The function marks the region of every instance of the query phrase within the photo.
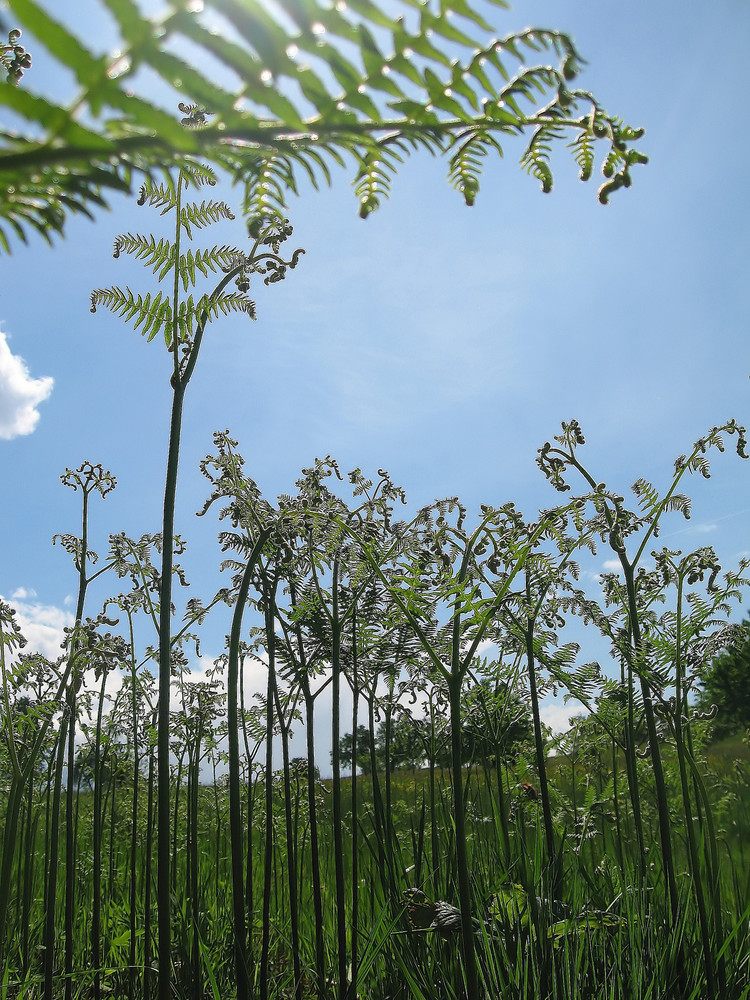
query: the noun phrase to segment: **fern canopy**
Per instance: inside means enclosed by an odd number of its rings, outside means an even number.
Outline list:
[[[16,126],[0,128],[0,247],[9,253],[12,242],[35,230],[48,240],[63,229],[68,212],[92,213],[112,190],[130,191],[135,173],[164,173],[191,154],[227,171],[244,189],[244,210],[258,216],[282,215],[289,192],[297,192],[301,177],[317,185],[330,182],[332,168],[353,164],[355,189],[363,217],[379,206],[402,159],[421,147],[447,158],[449,181],[471,205],[478,194],[483,160],[490,151],[502,154],[501,140],[529,133],[521,163],[549,191],[553,183],[549,159],[552,141],[563,139],[570,146],[583,180],[592,175],[595,145],[601,146],[604,177],[599,200],[630,184],[630,168],[646,158],[632,145],[643,133],[608,115],[591,94],[571,88],[583,61],[568,34],[533,28],[496,39],[482,12],[507,7],[503,0],[491,0],[479,9],[468,0],[395,0],[386,7],[364,0],[333,4],[320,0],[291,0],[274,7],[257,0],[169,0],[154,17],[145,16],[135,0],[97,0],[118,34],[115,54],[98,51],[84,21],[51,0],[7,0],[15,25],[31,34],[41,49],[35,65],[48,58],[76,84],[64,100],[34,91],[33,71],[17,86],[0,86],[0,101]],[[171,113],[176,104],[185,117]]]

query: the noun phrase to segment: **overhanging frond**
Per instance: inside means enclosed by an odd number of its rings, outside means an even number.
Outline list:
[[[167,211],[171,208],[169,165],[190,166],[189,180],[196,186],[212,182],[214,166],[227,166],[244,185],[246,205],[281,215],[289,191],[296,192],[300,173],[316,185],[330,181],[330,166],[352,160],[362,215],[372,211],[387,193],[399,160],[428,139],[434,151],[451,156],[450,179],[469,202],[477,195],[479,173],[476,158],[501,146],[487,137],[530,133],[524,164],[550,189],[549,143],[561,139],[573,144],[582,177],[591,177],[594,145],[602,144],[605,180],[598,197],[605,203],[616,188],[629,186],[632,166],[646,159],[632,146],[642,133],[607,115],[590,95],[567,89],[583,62],[567,34],[532,28],[497,39],[488,38],[489,27],[468,0],[394,0],[387,10],[369,0],[353,0],[345,5],[306,0],[272,8],[257,0],[207,0],[201,5],[168,0],[157,15],[148,18],[133,0],[97,0],[118,25],[118,54],[108,57],[96,53],[83,27],[70,27],[53,0],[7,0],[18,27],[28,27],[61,69],[74,75],[78,89],[68,102],[33,93],[33,72],[25,75],[20,86],[0,88],[0,102],[20,124],[16,131],[0,131],[0,243],[6,250],[31,227],[46,237],[62,232],[68,212],[85,212],[103,203],[106,188],[129,189],[135,173],[147,174],[147,200]],[[191,128],[182,127],[178,115],[154,103],[154,76],[188,110]],[[217,15],[231,29],[225,34],[216,33]]]

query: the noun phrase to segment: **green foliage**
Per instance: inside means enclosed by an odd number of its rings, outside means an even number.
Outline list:
[[[219,536],[234,580],[210,603],[189,599],[182,630],[168,634],[168,745],[170,768],[158,782],[151,645],[138,663],[136,613],[155,625],[162,581],[151,557],[167,535],[111,536],[107,565],[132,587],[106,604],[126,620],[127,640],[101,632],[108,619],[81,622],[68,636],[78,663],[68,682],[57,664],[19,654],[22,638],[9,609],[0,606],[4,681],[0,733],[0,781],[9,788],[0,888],[7,933],[7,982],[14,989],[32,985],[34,948],[49,945],[48,996],[55,997],[64,977],[82,993],[91,975],[119,995],[152,996],[154,951],[154,805],[162,793],[169,815],[170,949],[177,958],[167,980],[169,994],[189,1000],[196,992],[240,996],[243,968],[248,985],[264,981],[267,1000],[283,1000],[302,982],[302,997],[321,995],[315,983],[338,977],[343,990],[375,998],[610,997],[741,1000],[748,959],[746,833],[750,817],[745,764],[713,763],[705,748],[706,721],[688,703],[695,677],[733,633],[726,625],[747,566],[724,573],[708,546],[687,554],[664,548],[637,566],[644,545],[671,511],[686,516],[690,503],[677,489],[688,470],[705,473],[704,451],[743,430],[733,423],[715,429],[679,462],[665,491],[638,479],[634,507],[591,476],[579,460],[584,434],[572,420],[540,459],[559,489],[576,472],[590,490],[528,525],[513,506],[481,508],[472,530],[470,514],[456,497],[434,503],[407,524],[393,519],[403,494],[383,472],[376,483],[355,469],[346,480],[330,457],[302,471],[297,494],[270,505],[250,478],[228,432],[215,435],[216,452],[201,465],[229,525]],[[334,681],[358,697],[358,759],[369,768],[369,739],[375,737],[376,771],[321,781],[315,764],[315,701]],[[218,599],[234,604],[238,641],[199,684],[190,680],[185,649]],[[598,597],[578,589],[574,554],[598,538],[621,557],[622,574],[604,574]],[[598,663],[580,662],[578,644],[562,638],[571,613],[609,639],[621,676],[605,676]],[[540,723],[539,697],[554,686],[590,710],[552,744]],[[115,482],[101,467],[86,463],[62,479],[76,490],[107,492]],[[60,747],[77,724],[82,739],[62,808]],[[262,664],[270,686],[251,702],[242,686],[241,660]],[[310,736],[305,758],[291,759],[290,734],[302,707]],[[80,568],[94,561],[88,543],[69,534],[60,539]],[[170,255],[157,242],[128,237],[122,242],[154,262]],[[234,668],[234,709],[225,714],[219,672]],[[98,676],[98,711],[92,724],[95,695],[78,689],[84,665]],[[272,253],[288,232],[260,229],[254,238]],[[476,983],[470,992],[464,957],[467,932],[474,947]],[[58,951],[52,902],[69,903]],[[107,676],[121,668],[125,675],[105,713]],[[497,647],[491,661],[469,654],[478,636]],[[352,763],[351,736],[338,739],[338,767]],[[249,924],[239,967],[231,958],[244,920]],[[226,780],[224,741],[235,740]],[[458,867],[461,839],[470,878]],[[49,878],[60,860],[65,884]],[[669,889],[670,875],[677,880],[676,910]],[[747,646],[750,622],[738,630]],[[450,744],[450,767],[440,758]]]
[[[148,181],[141,188],[138,204],[160,209],[161,216],[175,211],[175,234],[172,242],[166,238],[129,233],[116,237],[113,254],[117,259],[124,251],[152,269],[160,283],[171,274],[175,279],[172,293],[141,294],[116,286],[91,292],[91,313],[101,305],[130,322],[150,341],[163,331],[167,346],[171,347],[175,333],[177,344],[190,345],[197,331],[220,315],[241,311],[255,320],[255,304],[246,294],[247,272],[259,268],[249,263],[250,258],[238,248],[225,245],[203,250],[181,252],[180,234],[192,240],[194,229],[202,229],[222,219],[235,219],[227,203],[216,201],[182,202],[182,187],[215,184],[215,174],[204,165],[186,161],[176,189],[173,183],[158,184]],[[225,279],[213,292],[194,297],[178,298],[179,285],[184,292],[195,285],[199,274],[204,277],[220,271],[235,277],[237,292],[224,292]],[[279,267],[284,264],[271,253],[260,269],[272,261]]]
[[[750,619],[746,619],[741,626],[737,626],[729,637],[725,649],[710,661],[701,665],[698,671],[700,689],[695,704],[699,710],[710,713],[713,718],[712,729],[714,738],[719,740],[750,729]]]
[[[422,148],[447,158],[449,181],[471,205],[479,190],[483,159],[491,152],[502,155],[505,140],[531,133],[521,163],[549,191],[553,181],[549,160],[552,144],[562,139],[571,146],[583,180],[591,177],[597,144],[603,148],[603,203],[616,188],[630,185],[632,167],[647,160],[633,145],[643,133],[608,115],[591,94],[570,87],[583,62],[571,39],[563,32],[535,27],[494,39],[482,14],[466,0],[432,0],[417,7],[408,0],[398,0],[388,10],[364,0],[343,5],[311,0],[275,8],[254,0],[206,0],[201,6],[173,0],[156,16],[147,17],[132,0],[98,0],[118,28],[117,55],[96,55],[84,27],[68,28],[54,7],[35,0],[8,0],[17,23],[30,29],[58,66],[73,72],[79,89],[69,103],[31,92],[30,86],[1,88],[0,102],[20,120],[18,131],[0,130],[0,245],[8,253],[13,239],[26,240],[29,227],[48,238],[63,231],[66,215],[104,205],[107,189],[130,190],[136,172],[155,177],[197,155],[228,172],[243,188],[245,213],[282,217],[289,193],[299,191],[300,178],[329,184],[332,168],[355,161],[354,186],[362,217],[369,215],[388,194],[395,171],[405,157]],[[153,101],[153,77],[188,101],[180,101],[181,122]],[[27,53],[16,53],[18,37],[12,32],[3,57],[9,72],[28,67]],[[185,55],[188,45],[206,60]]]

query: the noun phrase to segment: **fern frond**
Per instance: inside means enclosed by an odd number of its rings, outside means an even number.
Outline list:
[[[116,285],[106,289],[96,289],[91,294],[91,305],[90,310],[93,314],[100,304],[128,322],[134,320],[134,329],[142,328],[140,332],[150,341],[166,326],[166,336],[168,345],[171,339],[170,326],[172,319],[171,299],[160,292],[153,296],[148,292],[145,296],[135,295],[128,286],[124,291]]]
[[[177,323],[178,335],[180,342],[188,342],[192,337],[197,323],[204,319],[209,322],[223,315],[240,312],[246,314],[252,319],[256,320],[256,304],[243,293],[239,292],[228,292],[217,296],[203,295],[196,302],[191,295],[178,304]]]
[[[231,269],[240,254],[239,248],[224,245],[205,250],[194,251],[189,250],[181,256],[179,264],[180,277],[185,291],[189,285],[194,285],[196,281],[196,271],[200,272],[204,277],[208,277],[209,271],[214,273]]]
[[[326,0],[295,0],[286,5],[205,0],[201,14],[182,1],[167,17],[149,18],[133,0],[104,0],[114,19],[118,56],[110,63],[92,51],[83,29],[72,29],[55,18],[53,0],[14,0],[16,17],[48,51],[53,61],[74,75],[80,90],[71,107],[12,86],[0,87],[0,102],[23,123],[23,131],[0,130],[0,219],[4,221],[0,243],[34,228],[46,238],[62,231],[67,212],[84,212],[103,202],[102,191],[131,188],[134,172],[159,173],[159,184],[148,176],[142,200],[167,213],[174,205],[174,187],[165,172],[190,164],[189,184],[212,184],[212,166],[232,161],[235,177],[251,177],[246,200],[256,208],[266,201],[273,215],[302,169],[314,184],[328,179],[328,165],[354,154],[356,187],[363,185],[367,214],[387,192],[394,166],[373,155],[373,144],[426,130],[442,137],[441,150],[453,153],[467,126],[479,133],[525,132],[552,117],[551,105],[561,109],[560,123],[568,142],[585,133],[574,149],[582,173],[589,174],[592,139],[589,121],[561,114],[570,97],[565,88],[583,63],[567,34],[533,28],[496,40],[487,38],[485,20],[469,0],[439,0],[433,5],[397,0],[384,7],[369,0],[334,5]],[[597,109],[593,135],[613,148],[599,197],[605,203],[612,191],[629,185],[631,167],[645,159],[631,146],[642,134]],[[181,92],[191,129],[153,102],[147,88],[156,80]],[[177,55],[184,42],[230,72],[213,75]],[[560,65],[523,65],[539,53],[553,57]],[[278,161],[271,185],[257,164]],[[550,185],[539,155],[531,157],[546,187]],[[547,95],[547,108],[526,107]],[[240,93],[224,79],[242,80]],[[214,12],[227,30],[216,32]]]
[[[403,157],[398,151],[389,148],[384,144],[378,144],[371,147],[365,155],[360,156],[360,167],[354,182],[354,190],[360,204],[359,214],[361,218],[365,218],[379,206],[381,198],[389,195],[392,178],[395,174],[399,164],[403,162]]]
[[[550,161],[552,139],[560,137],[559,131],[554,125],[550,126],[545,124],[538,127],[534,132],[528,146],[521,159],[521,164],[523,168],[540,182],[543,192],[548,193],[553,189],[553,176],[549,161]]]
[[[661,498],[659,493],[651,483],[640,477],[631,487],[638,500],[638,504],[641,509],[646,512],[652,512],[657,508]]]
[[[210,186],[215,186],[217,182],[217,175],[213,168],[208,165],[186,158],[180,165],[183,179],[187,184],[197,188],[207,185]]]
[[[152,178],[148,178],[142,185],[139,192],[137,203],[140,206],[148,205],[149,207],[162,208],[160,214],[164,215],[176,206],[177,200],[177,195],[172,178],[168,176],[166,181],[158,185]]]
[[[572,149],[574,158],[579,167],[579,178],[583,181],[588,181],[592,175],[595,158],[595,147],[596,138],[592,128],[586,128],[571,142],[567,145]]]
[[[472,131],[467,138],[459,137],[460,143],[458,149],[451,157],[449,163],[449,178],[454,188],[463,195],[465,203],[469,206],[473,205],[479,188],[483,162],[490,148],[495,148],[502,157],[502,149],[497,141],[487,133],[476,133]]]
[[[204,201],[199,204],[195,203],[190,203],[182,207],[180,215],[180,224],[187,234],[188,238],[192,239],[192,227],[202,229],[223,219],[232,221],[235,217],[229,206],[225,202],[209,201]]]
[[[244,170],[245,195],[243,209],[251,218],[283,218],[286,206],[285,191],[297,192],[292,161],[289,157],[272,154],[261,158],[252,165],[251,171]]]
[[[118,258],[122,252],[133,255],[146,266],[152,266],[152,273],[159,271],[158,280],[161,281],[174,265],[176,249],[169,240],[162,238],[157,241],[154,236],[147,236],[127,233],[117,237],[114,243],[113,257]]]

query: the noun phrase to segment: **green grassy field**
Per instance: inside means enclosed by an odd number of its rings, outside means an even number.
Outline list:
[[[749,874],[744,841],[750,828],[747,748],[741,741],[710,748],[699,765],[712,812],[715,843],[700,839],[698,871],[691,869],[676,761],[664,754],[678,881],[678,918],[672,921],[656,839],[657,818],[646,760],[640,772],[642,821],[649,837],[645,866],[640,867],[624,770],[613,771],[608,757],[558,755],[548,760],[555,838],[554,863],[546,857],[540,803],[522,784],[538,780],[526,760],[498,771],[484,762],[465,770],[465,801],[477,962],[483,995],[499,997],[704,997],[708,991],[695,884],[699,880],[710,915],[712,970],[721,997],[748,995]],[[340,783],[347,973],[351,997],[459,998],[464,992],[461,935],[440,901],[456,906],[455,834],[449,773],[439,769],[343,778]],[[247,862],[244,874],[248,919],[247,954],[252,994],[276,997],[340,995],[334,826],[331,780],[314,781],[318,853],[311,851],[310,807],[304,775],[277,773],[270,791],[270,818],[262,775],[242,783]],[[91,946],[95,865],[100,896],[100,996],[141,997],[155,985],[145,966],[155,951],[143,928],[153,928],[154,871],[146,851],[149,841],[148,784],[144,776],[134,808],[133,781],[108,782],[100,802],[85,788],[74,795],[74,997],[94,995]],[[180,997],[234,996],[234,948],[227,794],[225,785],[173,787],[174,991]],[[41,992],[49,797],[42,783],[25,806],[22,836],[14,870],[2,996],[33,998]],[[316,937],[323,950],[325,983],[317,982]],[[312,886],[319,879],[322,924],[317,925]],[[100,808],[100,851],[94,852],[94,808]],[[65,924],[64,894],[59,893],[58,923]],[[57,966],[55,996],[66,991]],[[293,823],[285,820],[285,789]]]

